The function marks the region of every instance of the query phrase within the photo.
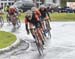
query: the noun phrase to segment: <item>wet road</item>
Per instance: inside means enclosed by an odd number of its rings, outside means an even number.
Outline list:
[[[0,59],[75,59],[75,22],[53,22],[51,23],[52,31],[51,29],[52,38],[51,39],[47,39],[45,43],[45,47],[43,56],[40,56],[38,52],[35,44],[34,41],[33,37],[32,37],[30,33],[30,35],[26,35],[26,33],[25,28],[23,23],[22,26],[15,32],[13,32],[16,36],[20,38],[21,42],[20,45],[15,48],[14,48],[10,51],[5,52],[1,54],[0,55]],[[6,23],[1,30],[2,30],[6,31],[11,32],[12,28],[12,24],[11,26],[8,26]]]

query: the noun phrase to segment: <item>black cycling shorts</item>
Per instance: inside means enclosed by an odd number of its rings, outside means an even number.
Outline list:
[[[41,16],[40,21],[44,21],[44,18],[46,17]]]
[[[39,20],[36,24],[35,22],[35,27],[37,28],[41,28],[42,26],[40,21]]]

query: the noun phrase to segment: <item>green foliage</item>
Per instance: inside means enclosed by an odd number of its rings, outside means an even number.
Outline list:
[[[52,21],[75,21],[75,13],[54,13],[50,14],[51,16]]]
[[[16,36],[10,33],[2,31],[0,31],[0,49],[3,48],[7,47],[8,46],[9,46],[16,41]]]

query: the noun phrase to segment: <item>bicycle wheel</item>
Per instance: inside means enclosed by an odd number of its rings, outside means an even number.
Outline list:
[[[49,21],[46,21],[46,28],[48,35],[50,38],[51,40],[51,32],[50,31],[51,29]]]

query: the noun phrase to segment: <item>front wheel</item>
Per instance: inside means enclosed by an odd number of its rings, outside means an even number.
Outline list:
[[[48,32],[48,36],[50,37],[51,40],[51,34],[50,30],[51,30],[50,24],[48,20],[46,20],[46,31]]]

